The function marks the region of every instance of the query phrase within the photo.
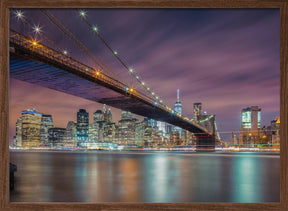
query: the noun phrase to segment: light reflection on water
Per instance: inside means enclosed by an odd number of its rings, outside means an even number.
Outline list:
[[[256,153],[235,153],[231,154],[211,153],[181,153],[171,152],[135,153],[125,152],[113,153],[107,152],[85,153],[25,152],[10,152],[10,160],[17,165],[18,170],[15,174],[15,190],[10,192],[10,202],[254,202],[280,202],[280,155],[254,154]]]

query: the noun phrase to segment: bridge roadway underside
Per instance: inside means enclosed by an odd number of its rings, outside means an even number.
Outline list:
[[[215,139],[210,137],[206,138],[208,134],[191,123],[184,121],[178,117],[169,113],[167,110],[160,109],[153,105],[133,97],[131,97],[125,92],[115,87],[108,87],[96,81],[94,77],[79,71],[76,71],[64,65],[58,64],[57,63],[53,64],[48,63],[44,60],[42,61],[38,58],[33,58],[33,56],[21,55],[21,53],[10,52],[10,77],[16,79],[34,84],[86,99],[104,104],[120,109],[132,112],[132,113],[157,120],[166,122],[182,128],[196,134],[196,137],[200,137],[197,142],[200,145],[215,145]]]

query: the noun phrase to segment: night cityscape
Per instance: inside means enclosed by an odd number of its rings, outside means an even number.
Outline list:
[[[22,116],[18,118],[16,125],[16,134],[10,147],[13,149],[55,149],[62,150],[91,149],[114,150],[130,149],[159,150],[195,150],[197,144],[196,137],[193,133],[163,122],[152,119],[145,118],[141,121],[133,116],[131,112],[125,111],[121,111],[121,120],[116,124],[113,120],[113,116],[111,110],[104,104],[102,110],[98,110],[93,113],[93,122],[89,122],[89,113],[84,109],[80,109],[77,113],[77,122],[69,121],[66,128],[54,127],[52,115],[40,113],[35,109],[28,109],[22,112]],[[280,118],[271,121],[271,125],[261,127],[261,109],[257,106],[253,106],[242,109],[242,126],[238,136],[232,132],[230,142],[224,142],[220,139],[215,141],[216,149],[236,150],[268,150],[279,151],[280,147]],[[201,120],[209,118],[212,122],[211,126],[215,127],[215,115],[202,115],[202,103],[194,103],[194,118],[191,120],[201,125]],[[182,110],[182,105],[178,97],[174,110],[181,114]],[[208,122],[204,122],[203,127],[208,127]]]
[[[280,37],[280,12],[276,9],[226,9],[20,9],[10,9],[9,49],[10,53],[9,106],[10,195],[10,202],[154,202],[158,203],[181,202],[280,202],[280,196]]]

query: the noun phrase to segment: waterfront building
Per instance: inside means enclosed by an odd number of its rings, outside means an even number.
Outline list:
[[[273,145],[275,147],[280,147],[280,117],[279,117],[276,119],[271,121],[269,126],[266,127],[264,126],[261,131],[261,144],[269,145],[269,146]]]
[[[76,125],[77,131],[77,146],[84,147],[86,147],[88,142],[88,138],[89,122],[89,113],[84,109],[80,109],[78,113],[77,111],[77,127]]]
[[[55,127],[53,128],[49,128],[48,131],[49,136],[48,137],[48,146],[55,148],[55,147],[58,148],[63,148],[64,144],[64,135],[66,130],[65,128],[61,128]]]
[[[103,126],[103,141],[106,142],[113,143],[117,143],[116,134],[116,127],[115,123],[108,123]]]
[[[145,147],[150,146],[152,146],[152,142],[153,142],[152,138],[153,134],[153,130],[151,126],[150,125],[146,125],[148,126],[145,126],[143,138],[143,142],[144,142],[143,144]]]
[[[167,123],[166,122],[158,121],[157,122],[157,127],[159,131],[161,131],[163,136],[165,136],[167,132],[166,131],[166,125]]]
[[[16,146],[18,147],[22,147],[22,119],[21,117],[17,119],[16,126]]]
[[[135,124],[135,144],[138,146],[144,146],[144,133],[146,124],[144,123],[147,123],[143,120],[144,121]]]
[[[180,135],[178,131],[173,132],[170,136],[170,145],[180,145],[181,143]]]
[[[23,148],[28,147],[28,148],[33,147],[39,147],[40,143],[40,131],[42,115],[44,114],[38,112],[36,109],[28,109],[26,110],[21,112],[22,116],[21,118],[22,120],[22,146]]]
[[[239,145],[238,140],[236,135],[233,131],[231,134],[231,140],[230,141],[231,145],[236,145],[237,147],[238,143]]]
[[[99,126],[99,122],[92,122],[94,123],[90,123],[89,126],[89,130],[88,135],[89,139],[89,143],[95,143],[99,141],[99,134],[100,130]]]
[[[69,121],[66,127],[63,139],[63,146],[66,148],[73,148],[77,146],[77,134],[76,123],[72,121]]]
[[[261,117],[261,109],[257,106],[253,106],[242,109],[241,114],[241,128],[239,140],[239,144],[249,145],[253,145],[258,144],[261,142],[260,137]]]
[[[132,118],[132,113],[127,111],[121,111],[121,119],[118,123],[118,127],[119,131],[118,136],[119,134],[119,140],[118,140],[121,145],[135,145],[135,128],[136,124],[138,121],[138,119],[134,118]]]
[[[48,136],[49,136],[48,132],[49,128],[55,127],[54,126],[53,120],[51,115],[49,115],[43,114],[41,119],[40,134],[40,145],[43,146],[48,146]]]

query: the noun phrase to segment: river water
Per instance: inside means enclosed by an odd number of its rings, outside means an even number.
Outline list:
[[[10,192],[10,202],[127,202],[171,202],[175,203],[182,202],[280,202],[280,155],[263,153],[201,153],[169,152],[103,152],[10,152],[10,161],[17,165],[18,170],[15,174],[15,189]]]

